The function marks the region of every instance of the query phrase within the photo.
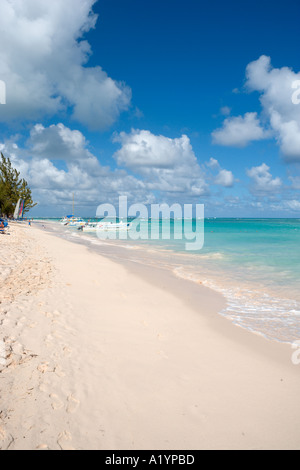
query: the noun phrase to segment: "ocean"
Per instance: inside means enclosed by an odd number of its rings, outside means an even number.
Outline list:
[[[300,249],[300,219],[204,219],[204,247],[200,250],[186,251],[186,239],[175,239],[179,221],[171,221],[170,239],[140,240],[99,240],[94,233],[82,233],[75,229],[63,227],[59,224],[55,224],[56,229],[61,235],[74,241],[89,243],[92,248],[96,249],[107,256],[126,259],[139,263],[158,266],[169,269],[177,276],[211,288],[223,294],[227,302],[226,308],[219,313],[237,325],[261,335],[271,340],[290,343],[300,340]],[[149,231],[155,227],[161,230],[166,221],[160,220],[151,220],[148,225]],[[192,220],[193,228],[196,229],[196,221]],[[148,223],[141,221],[141,227]]]

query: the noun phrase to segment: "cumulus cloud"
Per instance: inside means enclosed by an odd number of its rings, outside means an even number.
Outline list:
[[[113,155],[119,165],[126,167],[135,173],[143,177],[149,189],[173,193],[185,193],[186,196],[200,196],[207,193],[208,189],[203,172],[194,153],[189,139],[186,135],[173,139],[160,135],[155,135],[146,130],[137,130],[133,129],[129,134],[123,132],[115,136],[114,141],[120,143],[122,147]]]
[[[243,116],[234,117],[230,117],[224,120],[222,127],[213,131],[212,135],[214,144],[226,146],[240,147],[241,148],[246,146],[253,141],[257,141],[268,138],[269,134],[263,128],[256,112],[251,113],[247,113]]]
[[[77,130],[72,130],[61,124],[45,127],[38,123],[31,131],[25,147],[19,146],[18,136],[13,136],[0,144],[0,149],[3,154],[11,159],[13,166],[21,172],[21,176],[27,180],[33,192],[34,199],[39,205],[48,207],[52,205],[62,207],[71,202],[74,191],[81,207],[87,207],[90,216],[93,208],[103,202],[117,203],[119,195],[127,195],[130,201],[145,202],[152,198],[148,189],[142,181],[119,168],[113,170],[106,166],[101,165],[98,159],[89,151],[87,141],[81,132]],[[64,160],[62,164],[56,160]],[[53,211],[57,213],[57,208]]]
[[[247,65],[246,72],[246,80],[245,87],[250,92],[256,91],[260,94],[259,98],[261,106],[261,113],[259,117],[257,113],[247,113],[243,116],[225,118],[222,128],[215,130],[212,134],[213,142],[220,145],[229,146],[243,147],[254,141],[272,137],[276,140],[284,157],[287,162],[300,162],[300,106],[294,98],[299,94],[294,86],[300,83],[300,72],[296,73],[290,67],[273,68],[271,62],[271,58],[264,55]]]
[[[205,163],[206,167],[213,171],[211,172],[218,171],[217,175],[213,177],[213,180],[214,184],[222,186],[226,188],[230,188],[233,187],[235,180],[233,173],[230,171],[222,168],[218,160],[211,157],[209,161]]]
[[[200,195],[204,193],[206,189],[203,175],[192,148],[189,138],[185,135],[179,138],[172,139],[161,135],[157,136],[146,130],[133,130],[129,134],[121,133],[114,138],[115,142],[121,143],[121,149],[116,152],[114,156],[120,166],[124,166],[128,168],[144,178],[150,188],[154,190],[166,191],[171,193],[182,192],[186,192],[190,195]]]
[[[161,135],[157,136],[146,130],[133,130],[128,134],[122,132],[114,137],[114,142],[119,142],[123,145],[115,154],[115,158],[119,164],[134,169],[138,169],[143,172],[143,169],[154,168],[170,169],[185,162],[188,164],[197,164],[196,158],[192,149],[189,138],[185,135],[180,138],[172,139]]]
[[[247,80],[246,85],[250,91],[257,91],[261,93],[260,97],[263,113],[269,121],[273,130],[282,152],[287,160],[292,161],[300,161],[300,149],[299,145],[300,139],[300,106],[293,103],[294,83],[300,79],[300,72],[296,73],[290,68],[284,67],[277,69],[272,67],[270,57],[265,56],[261,56],[258,60],[251,63],[247,66],[246,74]]]
[[[206,166],[212,169],[219,169],[220,167],[218,160],[213,158],[212,156],[208,162],[206,162]]]
[[[91,54],[91,48],[87,41],[83,39],[85,33],[95,27],[97,17],[93,12],[92,7],[96,0],[53,0],[49,2],[42,0],[2,0],[0,4],[0,27],[1,33],[0,56],[0,77],[6,84],[6,106],[0,108],[0,121],[21,120],[27,119],[32,120],[46,116],[51,116],[63,111],[69,110],[73,118],[92,129],[102,129],[108,127],[114,123],[122,111],[128,109],[131,98],[131,90],[124,84],[111,79],[100,66],[90,67],[86,65]]]
[[[298,123],[296,120],[285,120],[276,110],[272,110],[270,114],[270,118],[273,129],[277,132],[277,140],[279,144],[286,161],[291,162],[300,162],[300,118]]]
[[[100,203],[109,202],[117,205],[119,195],[127,195],[129,203],[138,202],[149,204],[154,202],[183,203],[208,200],[210,195],[209,184],[230,188],[233,184],[234,178],[232,172],[222,168],[217,160],[212,158],[205,164],[201,165],[195,155],[189,139],[186,135],[174,139],[161,135],[157,136],[146,130],[132,130],[129,134],[123,133],[115,135],[114,139],[121,147],[113,154],[118,166],[114,169],[102,165],[98,158],[91,152],[88,141],[79,130],[69,128],[62,123],[48,126],[39,123],[31,128],[27,141],[16,135],[0,143],[0,150],[11,159],[13,166],[17,168],[28,182],[33,191],[34,200],[39,204],[38,210],[41,215],[42,207],[58,206],[52,213],[57,214],[60,207],[62,212],[70,210],[73,191],[80,204],[82,215],[91,213]]]
[[[224,187],[230,188],[231,187],[234,185],[234,176],[232,172],[228,170],[222,169],[217,176],[215,180],[215,184],[220,185]]]
[[[51,125],[46,128],[41,124],[36,124],[30,132],[30,137],[27,142],[27,145],[32,156],[54,160],[61,160],[66,161],[79,160],[83,158],[94,158],[87,148],[87,143],[83,134],[79,131],[70,129],[61,123],[57,125]]]
[[[78,130],[73,130],[61,124],[46,126],[37,123],[31,130],[25,144],[17,136],[13,136],[0,144],[0,150],[11,159],[12,163],[29,183],[33,191],[34,199],[42,206],[54,205],[63,207],[71,202],[73,191],[82,208],[90,208],[107,201],[117,204],[119,195],[126,195],[131,202],[151,203],[157,200],[185,203],[192,199],[208,195],[208,185],[205,179],[207,175],[200,166],[187,136],[183,136],[177,139],[171,139],[164,136],[156,136],[150,132],[134,130],[129,134],[122,133],[115,136],[116,142],[120,143],[121,147],[114,156],[119,166],[115,170],[103,165],[90,150],[85,136]]]
[[[251,188],[252,193],[256,194],[260,194],[262,195],[277,192],[281,189],[282,185],[282,181],[279,177],[273,178],[270,172],[270,167],[264,163],[261,166],[253,167],[249,170],[247,170],[247,174],[252,180],[253,184]]]

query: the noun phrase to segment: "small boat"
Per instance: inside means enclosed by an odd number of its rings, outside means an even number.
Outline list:
[[[67,225],[70,221],[72,217],[73,219],[73,215],[68,215],[64,217],[60,220],[60,223],[63,225]]]
[[[131,226],[131,223],[120,222],[116,223],[110,222],[91,222],[93,223],[88,223],[82,226],[78,227],[78,230],[85,232],[112,231],[129,230]]]
[[[71,220],[68,225],[70,227],[80,227],[86,225],[86,221],[82,220],[84,219],[78,218],[75,218],[71,219]]]
[[[76,227],[85,225],[86,223],[83,219],[76,217],[72,216],[67,216],[63,218],[60,222],[62,225],[72,227]]]
[[[86,223],[85,225],[81,226],[78,227],[78,230],[86,232],[93,232],[97,231],[98,222],[94,222],[96,223]]]

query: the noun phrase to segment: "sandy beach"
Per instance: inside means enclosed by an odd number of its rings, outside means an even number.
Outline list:
[[[300,366],[293,365],[291,358],[293,351],[289,346],[270,341],[235,326],[218,314],[225,302],[222,296],[209,289],[175,277],[159,269],[115,262],[82,246],[62,239],[34,226],[11,224],[10,235],[0,237],[0,360],[0,450],[72,450],[103,449],[107,450],[142,449],[300,449]]]

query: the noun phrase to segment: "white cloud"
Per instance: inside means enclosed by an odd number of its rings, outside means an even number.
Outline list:
[[[282,182],[280,178],[274,178],[269,171],[271,168],[264,163],[261,166],[254,167],[247,171],[247,175],[252,179],[253,183],[251,190],[254,194],[260,194],[262,195],[274,192],[278,192],[282,186]]]
[[[224,120],[222,128],[216,129],[212,134],[214,144],[226,146],[240,147],[241,148],[246,146],[253,141],[257,141],[268,138],[269,134],[262,127],[256,112],[251,113],[247,113],[243,116],[234,117],[230,117]]]
[[[183,161],[194,165],[197,162],[191,146],[189,138],[185,135],[180,138],[172,139],[161,135],[157,136],[146,130],[135,130],[133,129],[129,135],[123,132],[115,136],[114,141],[122,144],[122,148],[115,153],[115,157],[119,165],[123,165],[129,168],[142,171],[146,168],[172,168],[176,165],[180,165]]]
[[[70,203],[73,191],[82,207],[92,208],[103,202],[117,203],[119,195],[127,195],[130,202],[153,203],[160,192],[159,201],[174,201],[184,203],[193,198],[198,198],[208,193],[208,186],[205,180],[205,176],[194,154],[188,137],[184,136],[178,139],[172,139],[162,136],[155,136],[148,131],[133,131],[128,135],[123,133],[114,138],[123,144],[120,150],[114,156],[121,165],[135,171],[135,176],[129,173],[127,169],[117,168],[113,170],[107,166],[103,166],[91,151],[85,137],[80,131],[71,129],[62,124],[46,126],[37,123],[31,130],[25,146],[19,146],[18,136],[14,136],[0,144],[0,149],[6,157],[10,157],[13,165],[21,172],[21,176],[27,180],[33,191],[34,198],[42,207],[52,205],[63,206]],[[138,142],[139,152],[134,144],[132,152],[132,142]]]
[[[300,176],[296,176],[292,177],[290,176],[289,178],[292,183],[292,188],[298,190],[300,190]]]
[[[125,166],[137,174],[142,176],[149,189],[173,193],[185,193],[186,196],[199,196],[207,193],[208,189],[202,170],[193,151],[189,138],[184,134],[179,138],[172,139],[161,135],[157,136],[146,130],[133,130],[128,134],[123,132],[115,136],[114,141],[121,143],[121,148],[113,155],[120,166]]]
[[[218,160],[217,160],[212,157],[211,157],[209,161],[207,163],[206,161],[206,166],[207,166],[212,169],[219,169],[220,167]]]
[[[233,186],[234,184],[234,177],[232,172],[228,170],[222,169],[217,176],[215,180],[215,184],[223,186],[228,188]]]
[[[93,158],[92,154],[88,151],[86,139],[80,131],[76,130],[72,130],[60,123],[57,125],[50,125],[47,129],[41,124],[36,124],[32,129],[30,133],[30,137],[27,142],[28,147],[32,156],[40,158],[45,158],[51,160],[62,160],[67,161],[76,160],[80,160],[84,158]]]
[[[300,79],[300,72],[296,73],[290,68],[284,67],[278,69],[272,67],[270,57],[265,56],[261,56],[258,60],[251,63],[247,66],[246,74],[247,80],[246,85],[250,91],[257,91],[261,93],[260,98],[264,115],[269,121],[273,130],[282,152],[287,160],[296,161],[300,161],[300,149],[299,145],[300,139],[300,106],[293,103],[293,95],[295,91],[293,87],[294,82]]]
[[[228,116],[230,114],[231,110],[231,108],[227,106],[223,106],[220,110],[220,113],[225,116]]]
[[[213,180],[214,184],[222,186],[226,188],[230,188],[233,187],[235,180],[233,173],[231,171],[221,168],[221,166],[218,160],[214,158],[211,157],[209,161],[204,163],[206,166],[213,171],[218,171],[217,175],[215,176],[214,176]]]
[[[123,84],[112,79],[99,67],[86,67],[91,54],[90,45],[83,38],[84,33],[95,27],[97,17],[91,9],[96,0],[53,0],[49,2],[42,0],[2,0],[0,4],[0,27],[1,33],[0,56],[0,77],[6,84],[7,95],[6,104],[0,108],[0,121],[5,122],[12,120],[36,119],[45,116],[51,116],[61,111],[71,110],[72,117],[92,129],[101,129],[109,127],[118,119],[120,113],[129,107],[131,96],[131,90]]]
[[[297,200],[289,200],[291,201],[286,201],[284,202],[285,206],[293,211],[300,211],[300,202]]]
[[[277,140],[279,143],[281,150],[284,155],[286,160],[290,162],[300,162],[300,118],[298,123],[296,120],[285,121],[276,110],[272,110],[270,117],[272,126],[277,132]]]
[[[4,155],[10,158],[14,167],[21,171],[21,176],[27,180],[33,192],[34,200],[38,202],[40,206],[50,207],[51,205],[62,206],[71,202],[72,198],[72,193],[75,192],[77,201],[80,201],[81,207],[87,206],[90,211],[100,203],[105,202],[117,203],[118,195],[127,195],[131,201],[136,200],[141,202],[148,201],[151,196],[150,192],[143,182],[121,169],[112,169],[102,166],[98,159],[89,151],[87,141],[80,131],[70,129],[61,124],[47,128],[38,123],[31,131],[30,136],[26,143],[26,147],[19,147],[16,135],[0,144],[0,149]],[[63,169],[57,164],[50,160],[53,160],[63,160]]]
[[[212,134],[213,142],[217,144],[227,146],[244,147],[253,141],[261,140],[265,138],[274,138],[277,142],[286,161],[292,162],[296,162],[300,161],[300,105],[295,104],[295,84],[299,83],[300,76],[300,72],[296,73],[292,69],[287,67],[277,68],[272,67],[270,57],[263,55],[259,59],[248,64],[246,71],[246,89],[251,92],[255,91],[260,94],[260,100],[262,111],[260,117],[255,113],[247,113],[243,116],[225,118],[222,128],[215,130]]]
[[[84,135],[78,130],[71,129],[61,124],[47,126],[36,124],[31,130],[24,146],[19,135],[13,136],[0,144],[0,150],[11,159],[13,166],[17,168],[28,182],[33,191],[34,200],[39,204],[37,210],[41,215],[43,207],[57,206],[52,213],[57,214],[60,207],[62,212],[71,210],[73,192],[82,209],[82,215],[89,211],[88,216],[100,203],[109,202],[117,205],[119,195],[126,195],[130,203],[134,202],[151,203],[155,202],[184,203],[209,200],[209,184],[230,187],[234,184],[233,173],[222,168],[217,160],[212,158],[204,165],[200,165],[195,155],[188,137],[184,135],[179,138],[173,139],[161,135],[157,136],[146,130],[133,130],[128,134],[122,133],[113,137],[122,147],[113,155],[119,166],[115,169],[104,166],[92,152]]]

